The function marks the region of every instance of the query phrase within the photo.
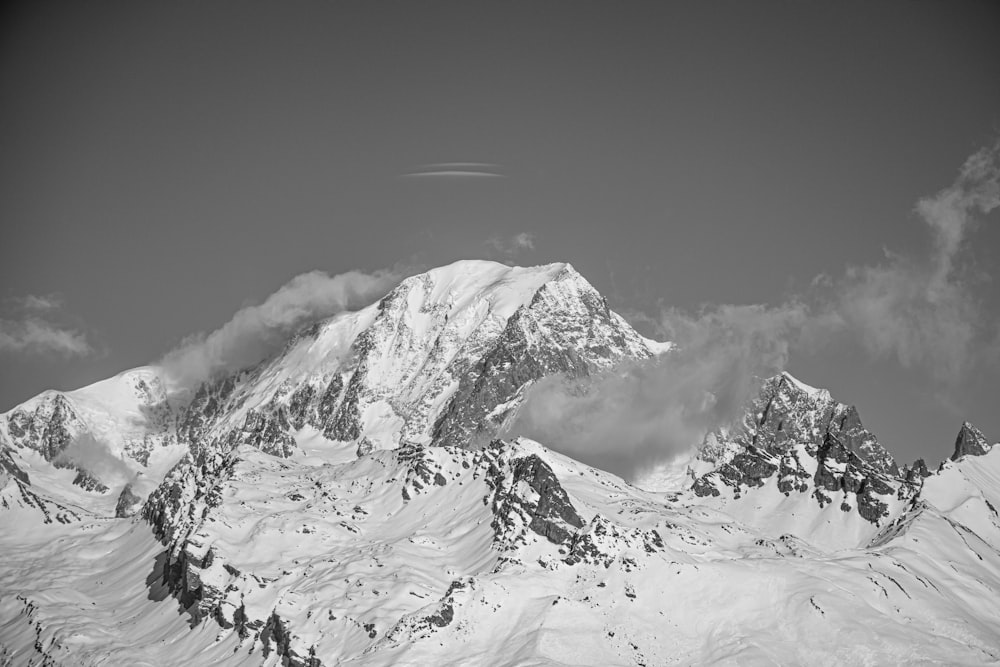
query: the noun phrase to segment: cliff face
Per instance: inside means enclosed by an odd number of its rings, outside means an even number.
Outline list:
[[[964,456],[982,456],[989,452],[992,446],[988,442],[984,434],[978,429],[968,422],[963,422],[955,442],[954,451],[951,457],[953,461],[958,460]]]
[[[877,525],[890,515],[892,499],[910,498],[919,487],[916,479],[907,480],[891,456],[862,424],[856,408],[834,401],[828,391],[811,388],[784,372],[764,382],[758,395],[747,408],[741,423],[731,435],[715,433],[713,446],[702,453],[702,457],[716,465],[714,470],[696,480],[692,489],[699,496],[719,496],[726,487],[736,500],[749,490],[759,488],[773,480],[776,491],[785,495],[807,494],[822,508],[834,502],[845,512],[856,512],[869,523]]]

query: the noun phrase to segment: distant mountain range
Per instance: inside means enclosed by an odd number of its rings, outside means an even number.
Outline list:
[[[44,392],[0,417],[0,665],[396,665],[993,664],[1000,662],[1000,453],[972,424],[962,424],[950,458],[940,464],[898,463],[863,424],[856,409],[784,373],[764,380],[740,422],[709,434],[670,488],[635,486],[523,438],[501,439],[535,381],[560,374],[581,382],[624,363],[670,364],[672,346],[642,337],[567,263],[521,269],[484,261],[462,261],[408,278],[375,305],[309,324],[261,363],[192,388],[175,386],[165,368],[137,368],[73,392]]]

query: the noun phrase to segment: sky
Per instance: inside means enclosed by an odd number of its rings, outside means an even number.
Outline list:
[[[865,423],[901,460],[945,458],[964,418],[1000,441],[1000,289],[1000,226],[992,188],[1000,122],[1000,6],[992,2],[787,2],[137,3],[7,2],[0,27],[0,411],[48,388],[69,390],[163,357],[193,333],[217,331],[243,307],[264,302],[297,276],[356,272],[385,276],[473,257],[526,265],[568,260],[647,336],[747,330],[780,343],[780,363],[801,379],[857,406]]]

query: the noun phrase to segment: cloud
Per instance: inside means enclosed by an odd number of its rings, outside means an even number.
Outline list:
[[[119,486],[131,481],[135,476],[135,472],[120,458],[115,456],[106,445],[88,433],[84,433],[75,438],[71,442],[57,457],[57,462],[71,464],[92,474],[104,484],[110,487]]]
[[[965,251],[969,234],[980,216],[1000,207],[1000,141],[968,158],[953,185],[916,203],[916,213],[931,235],[931,251],[911,258],[887,252],[884,262],[871,266],[848,266],[840,276],[817,275],[806,292],[778,305],[710,305],[693,314],[670,308],[657,315],[642,314],[637,321],[658,338],[675,341],[677,348],[653,361],[629,364],[581,382],[558,378],[544,379],[531,387],[507,434],[533,437],[565,453],[633,480],[655,465],[699,445],[707,432],[731,424],[741,416],[743,405],[756,393],[761,379],[783,369],[792,351],[816,349],[835,339],[855,340],[874,359],[890,358],[929,377],[932,385],[950,387],[987,356],[973,354],[1000,343],[1000,332],[984,317],[966,270]]]
[[[361,307],[384,295],[403,278],[400,268],[367,273],[352,271],[332,276],[318,270],[296,276],[260,304],[240,309],[225,325],[210,333],[201,333],[185,338],[179,347],[166,354],[159,363],[172,383],[184,387],[192,387],[216,375],[250,367],[279,349],[294,331],[307,323],[330,317],[336,313]]]
[[[916,211],[933,232],[935,252],[933,258],[932,288],[939,282],[948,280],[952,273],[953,262],[965,240],[976,213],[988,213],[1000,205],[1000,139],[991,146],[981,149],[965,162],[955,183],[932,197],[921,199],[916,206]]]
[[[40,318],[29,317],[21,320],[0,319],[0,352],[7,352],[36,355],[49,354],[56,354],[66,357],[85,356],[95,351],[87,340],[84,334],[76,330],[64,328]]]
[[[523,405],[507,431],[508,435],[525,435],[587,463],[633,480],[644,470],[699,445],[709,431],[736,420],[746,400],[757,390],[760,379],[781,369],[787,361],[790,342],[809,317],[805,307],[798,303],[776,308],[757,305],[712,307],[694,315],[671,309],[665,312],[658,326],[677,344],[674,350],[652,361],[629,363],[580,382],[559,377],[542,380],[528,389]]]
[[[403,178],[414,178],[423,179],[427,178],[448,179],[464,179],[503,178],[507,177],[502,173],[502,166],[494,163],[474,162],[449,162],[445,163],[432,163],[421,165],[403,174]]]
[[[937,382],[949,384],[959,381],[968,369],[984,322],[976,301],[961,283],[949,280],[937,281],[927,267],[901,257],[891,257],[888,264],[871,267],[850,267],[839,285],[827,312],[831,331],[838,331],[857,340],[868,354],[876,359],[893,358],[904,368],[923,371]]]
[[[59,322],[59,312],[63,306],[63,300],[55,294],[48,295],[27,295],[23,297],[13,297],[7,300],[7,316],[0,319],[0,353],[14,353],[28,355],[58,355],[64,357],[80,357],[92,354],[95,350],[88,341],[86,335],[77,329]]]
[[[936,381],[946,384],[956,383],[967,373],[974,360],[974,352],[989,335],[990,322],[986,322],[962,263],[968,235],[980,214],[988,214],[1000,205],[1000,146],[998,142],[975,153],[967,160],[953,184],[931,197],[920,199],[915,211],[931,233],[932,249],[927,256],[914,258],[888,253],[885,262],[875,266],[849,267],[842,278],[828,284],[820,306],[828,324],[858,339],[866,351],[876,358],[894,358],[902,367],[925,371]]]
[[[507,258],[512,258],[522,252],[527,251],[533,251],[535,248],[535,234],[528,232],[520,232],[506,238],[492,237],[487,240],[485,244],[494,251]]]
[[[43,312],[57,310],[63,307],[64,303],[62,297],[56,294],[49,294],[45,295],[27,295],[23,297],[15,298],[15,302],[19,304],[23,309],[38,312]]]

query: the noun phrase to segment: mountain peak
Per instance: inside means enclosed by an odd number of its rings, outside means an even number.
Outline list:
[[[766,497],[799,497],[807,503],[818,503],[820,511],[829,506],[844,512],[856,512],[864,520],[877,527],[890,513],[900,470],[892,457],[863,425],[855,407],[833,400],[828,391],[805,385],[786,372],[764,380],[757,397],[747,405],[742,422],[732,434],[715,433],[713,445],[703,450],[701,458],[715,464],[714,469],[695,480],[692,489],[696,496],[717,498],[726,511],[735,511],[733,502],[748,493]],[[784,530],[801,529],[792,521],[785,525],[779,515],[763,518]]]
[[[406,299],[409,304],[425,311],[429,308],[444,311],[450,318],[466,307],[478,308],[484,304],[499,317],[506,318],[531,299],[541,286],[558,278],[571,268],[568,264],[560,263],[527,267],[510,266],[487,260],[460,260],[407,278],[385,298],[389,301]]]
[[[804,393],[815,400],[826,401],[832,400],[828,390],[819,388],[813,387],[803,382],[795,377],[787,371],[784,371],[774,378],[779,381],[784,381],[799,391]]]
[[[953,461],[967,455],[976,456],[981,456],[987,453],[992,447],[987,440],[983,433],[969,422],[964,421],[956,438],[954,452],[951,457]]]

